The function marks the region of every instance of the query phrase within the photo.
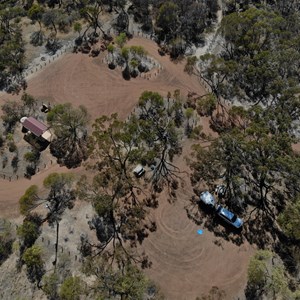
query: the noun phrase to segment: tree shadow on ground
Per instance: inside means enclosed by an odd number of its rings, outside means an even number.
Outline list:
[[[198,201],[195,196],[192,196],[190,200],[190,202],[185,208],[188,218],[192,220],[196,225],[202,225],[205,221],[207,219],[213,217],[213,213],[214,213],[213,209]]]
[[[24,136],[24,140],[27,142],[38,151],[41,152],[45,150],[49,145],[50,143],[48,141],[39,139],[39,138],[32,134],[27,134],[25,135]]]
[[[206,228],[211,232],[213,232],[216,237],[219,237],[227,241],[230,241],[235,244],[239,246],[245,242],[244,238],[242,234],[241,233],[242,229],[237,229],[235,228],[231,225],[227,223],[222,219],[215,214],[214,215],[213,213],[212,218],[207,218],[204,223],[205,228]]]
[[[289,238],[282,233],[280,232],[278,235],[278,239],[274,246],[274,251],[279,255],[282,260],[284,264],[286,269],[292,276],[297,277],[299,273],[299,263],[298,263],[300,256],[299,252],[300,246],[300,241]]]

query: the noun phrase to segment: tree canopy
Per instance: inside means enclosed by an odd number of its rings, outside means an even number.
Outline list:
[[[292,291],[289,287],[288,277],[285,275],[286,271],[284,267],[281,263],[279,259],[275,254],[270,251],[266,250],[259,250],[251,259],[249,263],[248,270],[248,280],[246,292],[246,296],[252,298],[261,298],[265,296],[269,297],[278,298],[285,297],[291,299],[297,299],[300,291]]]
[[[90,200],[94,206],[97,214],[94,223],[100,243],[99,250],[103,252],[108,244],[112,241],[115,246],[113,250],[113,255],[116,254],[116,248],[123,249],[126,260],[128,256],[124,241],[131,240],[133,244],[138,240],[142,240],[146,233],[145,222],[148,223],[147,218],[147,207],[151,202],[146,193],[141,187],[141,182],[133,174],[134,163],[138,161],[142,154],[139,144],[139,138],[132,125],[123,122],[117,119],[117,114],[110,117],[104,116],[96,120],[93,126],[94,128],[91,145],[92,161],[90,168],[94,170],[95,174],[92,184],[85,180],[79,181],[79,193],[83,199]]]
[[[44,268],[44,263],[42,257],[42,252],[43,254],[41,247],[37,246],[38,245],[33,245],[33,246],[27,249],[24,253],[22,257],[23,260],[27,268],[27,273],[28,277],[32,282],[36,282],[38,286],[40,282],[45,271]]]
[[[21,87],[25,87],[25,82],[22,74],[25,64],[25,51],[21,28],[19,22],[23,12],[22,8],[20,6],[16,6],[11,2],[5,1],[6,3],[0,4],[0,90],[5,90],[11,92],[15,92],[19,91]]]
[[[57,159],[59,163],[69,168],[78,167],[81,163],[83,161],[87,159],[87,144],[88,142],[87,135],[88,113],[84,106],[79,106],[78,108],[74,108],[69,104],[58,104],[52,109],[50,111],[47,116],[47,121],[53,129],[55,134],[55,139],[51,142],[50,147],[51,152]]]
[[[59,229],[59,224],[63,214],[66,209],[73,209],[75,198],[75,191],[73,186],[74,178],[73,174],[63,173],[52,173],[45,178],[43,184],[44,187],[47,191],[47,193],[40,191],[39,188],[35,185],[29,187],[19,201],[21,213],[27,216],[27,218],[32,217],[32,213],[34,209],[43,204],[44,204],[47,210],[46,215],[41,219],[41,223],[46,222],[46,220],[51,227],[56,226],[56,232],[55,255],[54,265],[56,268],[57,260]],[[32,225],[24,223],[22,229],[20,229],[20,236],[24,235],[24,230],[30,229],[31,230],[30,234],[31,235],[26,234],[26,239],[31,238],[30,235],[34,236],[38,233],[33,231]]]
[[[284,231],[287,235],[293,238],[300,240],[300,200],[299,195],[293,202],[289,203],[282,213],[279,216],[278,220]]]
[[[65,279],[60,288],[60,291],[59,296],[60,294],[60,299],[65,300],[79,300],[84,292],[84,284],[80,278],[81,277],[74,276],[76,277],[69,277]]]
[[[126,122],[119,120],[116,113],[109,117],[103,116],[97,119],[93,125],[94,130],[90,142],[90,161],[88,169],[95,173],[92,181],[83,178],[78,185],[79,194],[82,199],[89,200],[93,204],[96,214],[91,225],[96,231],[100,244],[95,246],[95,250],[114,259],[118,253],[123,252],[123,258],[119,253],[118,257],[126,260],[133,260],[147,266],[146,256],[137,258],[133,251],[129,251],[126,242],[130,242],[131,249],[135,247],[137,242],[141,243],[148,234],[157,227],[149,216],[150,209],[157,206],[156,193],[161,191],[165,185],[172,191],[177,188],[177,182],[180,178],[180,170],[172,162],[175,155],[180,154],[181,148],[180,141],[180,128],[185,118],[182,105],[179,99],[179,92],[175,93],[178,99],[165,99],[158,93],[147,91],[141,95],[135,111]],[[144,177],[138,178],[133,171],[138,164],[149,170]],[[113,248],[106,247],[113,243]]]

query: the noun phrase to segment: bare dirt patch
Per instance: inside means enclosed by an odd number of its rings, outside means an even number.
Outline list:
[[[189,154],[191,142],[187,141],[183,150],[183,155],[176,160],[176,165],[180,167],[182,171],[186,171],[184,186],[179,188],[177,192],[177,199],[174,203],[170,203],[167,199],[166,195],[161,195],[159,202],[159,206],[154,212],[153,217],[157,224],[157,231],[151,234],[144,242],[142,247],[147,253],[152,264],[151,268],[146,270],[146,274],[156,282],[161,288],[167,299],[194,300],[196,297],[207,294],[213,286],[217,286],[220,290],[224,290],[226,294],[225,299],[232,300],[239,294],[243,300],[243,291],[245,287],[247,267],[250,257],[254,251],[253,247],[246,242],[240,246],[235,245],[215,236],[212,232],[208,231],[205,227],[196,225],[193,221],[189,219],[185,210],[185,206],[189,203],[191,197],[195,195],[189,182],[188,170],[184,161],[184,156]],[[203,235],[197,234],[197,229],[203,229]]]
[[[199,83],[198,79],[191,77],[183,72],[184,66],[184,62],[175,64],[166,56],[161,57],[158,53],[158,47],[153,41],[140,38],[134,38],[129,41],[128,45],[138,45],[142,46],[147,50],[148,54],[154,58],[163,66],[163,70],[157,75],[151,74],[151,78],[147,79],[143,78],[136,78],[129,81],[123,80],[120,68],[111,71],[102,60],[106,54],[101,53],[99,57],[93,58],[80,53],[76,54],[67,54],[44,69],[38,72],[28,83],[27,93],[31,94],[35,97],[61,103],[68,102],[78,105],[82,104],[86,106],[93,119],[104,114],[119,113],[120,117],[125,118],[130,113],[137,102],[137,99],[144,90],[151,90],[159,92],[165,96],[167,95],[168,91],[172,92],[176,89],[180,89],[183,95],[187,95],[188,91],[193,91],[201,95],[205,92]],[[12,96],[4,96],[8,99]]]

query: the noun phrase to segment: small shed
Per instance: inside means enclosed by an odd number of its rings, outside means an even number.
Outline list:
[[[41,138],[45,140],[50,142],[51,138],[51,134],[49,130],[48,131],[48,126],[36,119],[32,117],[24,117],[20,120],[23,126],[26,130],[34,135],[39,138]]]

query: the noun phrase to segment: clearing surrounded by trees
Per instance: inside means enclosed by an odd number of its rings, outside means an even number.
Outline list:
[[[0,7],[0,299],[85,299],[140,300],[185,299],[189,300],[238,299],[300,299],[300,207],[299,104],[299,6],[296,1],[230,1],[99,0],[71,1],[49,0],[4,0]],[[199,199],[202,191],[214,198],[208,205]],[[238,217],[241,221],[242,226],[233,226]]]

